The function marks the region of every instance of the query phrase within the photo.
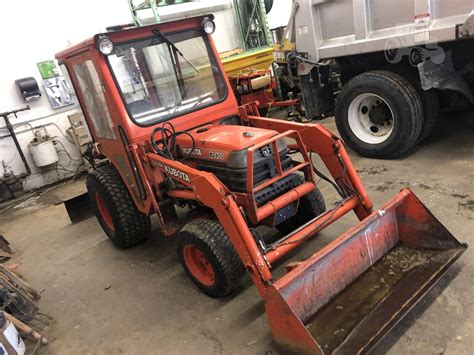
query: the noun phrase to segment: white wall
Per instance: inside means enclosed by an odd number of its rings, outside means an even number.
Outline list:
[[[1,5],[0,18],[0,45],[2,52],[0,63],[0,112],[8,111],[25,105],[18,93],[14,81],[20,78],[32,76],[36,78],[41,88],[42,82],[36,63],[54,58],[55,53],[65,48],[104,30],[107,26],[132,22],[127,0],[84,0],[80,1],[62,0],[25,0],[21,1],[3,1]],[[215,34],[216,43],[219,51],[229,50],[240,46],[240,38],[231,6],[232,0],[203,0],[204,5],[215,6],[218,2],[220,6],[212,11],[216,16],[217,30]],[[30,127],[21,123],[35,120],[31,125],[36,126],[55,122],[64,132],[69,126],[67,115],[73,112],[69,108],[58,111],[52,109],[43,89],[43,97],[39,101],[30,102],[31,111],[19,114],[19,118],[11,123],[17,123],[16,130],[20,132]],[[0,179],[4,172],[2,160],[8,165],[7,170],[19,174],[24,171],[23,165],[10,138],[0,139]],[[23,182],[25,189],[37,188],[53,182],[72,174],[64,171],[53,171],[43,174],[38,169],[33,169],[34,174]],[[47,125],[47,129],[50,134],[56,136],[66,147],[70,154],[77,158],[79,154],[73,145],[63,137],[55,126]],[[193,6],[191,4],[162,7],[164,21],[174,13],[180,13],[180,17],[184,17],[185,13],[181,13],[183,6]],[[23,149],[33,167],[27,146],[33,137],[32,131],[28,130],[18,136]],[[0,118],[0,137],[6,134],[3,120]],[[61,154],[60,164],[66,165],[69,159]],[[200,13],[208,13],[208,11],[194,9],[193,15]],[[35,119],[46,116],[42,121]],[[74,165],[67,168],[75,170]]]
[[[102,1],[85,0],[81,1],[47,0],[26,0],[22,1],[3,1],[0,16],[0,26],[2,55],[0,63],[0,112],[8,111],[25,105],[17,91],[14,81],[19,78],[31,76],[36,78],[43,92],[43,96],[40,100],[29,103],[31,111],[19,114],[18,120],[12,119],[12,123],[19,123],[15,128],[17,132],[26,131],[17,135],[34,174],[24,181],[24,186],[27,190],[40,187],[73,174],[62,170],[52,171],[42,174],[32,163],[27,146],[33,137],[33,131],[27,129],[31,126],[19,124],[33,120],[30,125],[37,126],[44,125],[50,134],[58,138],[74,158],[79,158],[79,153],[73,144],[64,138],[58,128],[47,123],[56,123],[64,133],[69,126],[66,114],[73,113],[68,109],[60,110],[61,114],[52,109],[42,87],[42,82],[36,63],[54,58],[55,53],[102,30],[106,25],[130,22],[130,17],[126,1],[123,1],[123,6],[117,6],[118,1],[110,0]],[[3,161],[8,164],[7,170],[12,170],[16,175],[25,171],[11,138],[0,139],[0,176],[3,176],[4,169],[1,163]],[[60,164],[68,165],[66,169],[76,171],[77,162],[70,163],[65,153],[60,153]],[[6,130],[0,128],[0,135],[6,135]],[[34,119],[45,116],[50,116],[41,120]],[[0,122],[0,127],[4,127],[4,122]]]
[[[274,4],[268,16],[269,27],[272,29],[278,27],[282,26],[286,26],[288,23],[292,8],[292,0],[274,0]]]

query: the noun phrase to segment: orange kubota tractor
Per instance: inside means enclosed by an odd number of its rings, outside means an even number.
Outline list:
[[[105,232],[116,246],[125,249],[143,241],[150,232],[150,215],[157,214],[163,236],[178,237],[178,256],[189,278],[206,294],[213,297],[225,296],[235,290],[245,272],[249,274],[263,299],[274,339],[288,349],[304,353],[363,352],[370,350],[434,284],[465,250],[466,245],[460,243],[439,223],[410,190],[404,190],[376,212],[353,166],[342,141],[319,124],[303,124],[260,117],[255,103],[238,106],[210,36],[215,28],[212,15],[138,28],[124,29],[98,35],[58,54],[56,59],[67,68],[94,140],[92,156],[109,161],[88,176],[87,186],[99,221]],[[304,261],[294,264],[279,280],[272,275],[279,260],[322,230],[352,210],[361,222]],[[317,183],[317,175],[331,183],[341,197],[334,207],[327,209]],[[269,241],[261,237],[256,228],[263,225],[277,228],[284,235],[276,240]],[[313,153],[318,154],[330,173],[331,179],[318,171],[310,158]],[[187,207],[188,219],[177,218],[176,206]]]

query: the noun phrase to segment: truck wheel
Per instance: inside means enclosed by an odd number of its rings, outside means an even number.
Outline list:
[[[342,89],[336,104],[336,123],[340,134],[350,148],[361,155],[371,158],[389,159],[398,157],[414,146],[420,136],[423,125],[423,109],[421,100],[414,87],[408,80],[396,73],[385,71],[372,71],[357,76],[349,81]]]
[[[150,217],[142,213],[137,209],[131,196],[118,173],[112,165],[106,165],[98,168],[93,173],[88,175],[87,182],[87,187],[89,196],[95,211],[96,216],[100,224],[107,235],[116,246],[120,248],[129,248],[145,240],[151,229]]]
[[[326,206],[324,198],[318,187],[316,187],[313,191],[306,195],[301,198],[299,203],[299,207],[296,215],[285,221],[276,226],[277,229],[280,233],[285,235],[290,233],[298,227],[320,215],[326,212]],[[304,181],[303,177],[299,177],[301,185]]]
[[[430,136],[437,124],[439,120],[440,110],[440,106],[439,97],[437,93],[434,89],[427,91],[423,90],[420,86],[420,92],[419,94],[422,101],[424,113],[424,121],[421,134],[417,142],[419,143],[423,141]]]
[[[430,136],[439,121],[440,111],[440,100],[438,90],[432,89],[425,92],[421,86],[419,75],[417,71],[410,70],[403,66],[392,66],[389,70],[399,74],[408,80],[413,85],[417,92],[422,104],[424,113],[424,117],[422,131],[416,143],[420,143]]]
[[[223,297],[233,292],[238,286],[241,279],[246,270],[221,224],[217,221],[205,218],[199,218],[190,222],[183,227],[179,233],[178,238],[178,257],[184,269],[191,280],[207,295],[213,297]]]

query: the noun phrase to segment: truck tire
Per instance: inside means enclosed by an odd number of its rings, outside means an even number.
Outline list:
[[[427,91],[423,90],[420,85],[419,94],[423,105],[424,115],[424,121],[421,134],[416,143],[420,143],[429,137],[438,123],[440,114],[440,102],[439,97],[437,93],[434,89]]]
[[[305,223],[326,212],[326,206],[324,198],[320,190],[316,187],[313,191],[308,194],[301,197],[298,210],[296,215],[285,221],[276,226],[276,228],[281,234],[286,235],[290,233],[297,228]],[[304,181],[303,176],[298,176],[300,180],[301,185]]]
[[[150,217],[142,213],[137,209],[133,200],[129,192],[115,168],[111,165],[103,165],[87,176],[87,186],[89,197],[91,201],[97,218],[103,229],[114,245],[120,248],[128,248],[138,244],[145,240],[151,229]]]
[[[404,66],[392,66],[391,68],[387,68],[387,70],[392,71],[399,74],[408,80],[415,88],[421,100],[424,113],[424,117],[422,130],[420,136],[416,143],[420,143],[430,136],[434,129],[438,123],[440,114],[440,100],[438,90],[432,89],[427,91],[422,88],[418,71],[408,69]]]
[[[336,125],[341,136],[350,148],[361,155],[370,158],[389,159],[396,158],[405,153],[415,145],[422,131],[424,115],[421,99],[413,85],[401,75],[387,71],[371,71],[355,77],[343,86],[336,103]]]
[[[197,218],[184,226],[179,233],[178,238],[178,257],[185,271],[189,277],[195,284],[201,290],[210,297],[223,297],[233,292],[239,285],[241,279],[245,273],[245,269],[239,257],[221,224],[216,220],[205,218]]]
[[[418,72],[412,72],[404,71],[401,69],[388,69],[388,72],[397,74],[404,78],[411,83],[417,94],[420,99],[423,111],[423,121],[420,134],[415,144],[413,145],[420,143],[430,136],[438,122],[440,106],[438,94],[435,89],[427,91],[422,89]],[[399,84],[404,85],[403,80]]]

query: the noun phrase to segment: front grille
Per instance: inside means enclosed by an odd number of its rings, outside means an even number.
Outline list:
[[[260,158],[264,159],[269,157],[272,156],[273,156],[273,150],[270,144],[259,149],[258,151]]]
[[[199,162],[196,167],[200,170],[213,173],[233,192],[246,192],[247,176],[247,169],[235,169],[220,165]],[[262,159],[254,164],[254,186],[257,186],[275,176],[276,176],[276,168],[273,154],[271,154],[267,157],[262,157]],[[291,157],[287,155],[288,151],[286,148],[285,150],[279,153],[283,171],[286,171],[292,167],[292,161]]]
[[[301,180],[298,175],[292,174],[280,180],[263,189],[255,194],[255,199],[257,206],[261,206],[297,186]]]

